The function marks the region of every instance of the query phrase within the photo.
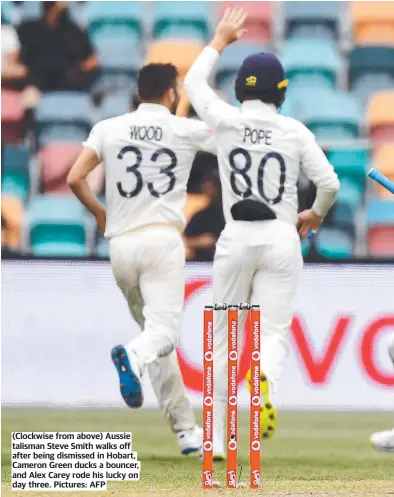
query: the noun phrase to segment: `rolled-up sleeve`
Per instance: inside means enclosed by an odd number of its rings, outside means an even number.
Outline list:
[[[102,144],[101,123],[97,123],[92,129],[86,141],[82,142],[84,147],[88,147],[94,150],[99,159],[102,160]]]
[[[301,158],[302,164],[302,168],[308,178],[316,185],[317,189],[315,201],[312,208],[320,216],[325,217],[331,207],[335,201],[340,185],[338,177],[334,170],[333,166],[330,164],[321,148],[317,143],[314,134],[305,128],[302,134],[303,145]]]

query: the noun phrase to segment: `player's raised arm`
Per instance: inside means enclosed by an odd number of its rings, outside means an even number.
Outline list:
[[[214,131],[224,118],[228,112],[232,112],[233,108],[218,97],[214,90],[209,85],[207,81],[220,54],[224,50],[226,46],[241,38],[245,31],[244,25],[247,15],[241,8],[235,8],[233,9],[227,9],[222,19],[217,26],[214,37],[210,44],[206,47],[193,64],[186,76],[184,83],[185,88],[191,102],[199,117],[205,121]]]
[[[317,143],[313,134],[305,128],[302,139],[304,143],[302,150],[302,155],[301,160],[302,168],[306,175],[317,187],[316,197],[312,208],[301,212],[298,216],[298,228],[302,237],[306,237],[311,231],[316,231],[320,226],[324,218],[335,201],[340,185],[337,175],[320,147]]]
[[[67,182],[74,194],[96,218],[100,234],[104,235],[106,220],[106,212],[104,207],[99,201],[88,184],[87,177],[91,171],[95,169],[101,161],[99,149],[99,140],[97,130],[95,125],[84,147],[70,171],[67,178]]]

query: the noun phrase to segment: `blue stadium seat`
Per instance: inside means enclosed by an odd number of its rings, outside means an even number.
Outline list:
[[[29,194],[30,186],[29,157],[29,152],[27,148],[23,146],[13,145],[4,145],[3,148],[2,159],[1,188],[2,194],[16,196],[21,199],[23,203],[27,202]]]
[[[87,3],[86,10],[86,15],[89,32],[94,39],[98,38],[111,37],[115,34],[119,35],[122,33],[135,37],[137,39],[141,39],[143,32],[143,7],[142,2],[105,1],[103,2],[92,1]]]
[[[286,71],[286,75],[290,80],[290,84],[296,84],[296,80],[301,76],[313,77],[308,86],[319,86],[336,88],[340,68],[340,58],[338,50],[336,46],[331,40],[319,39],[292,39],[285,42],[282,52],[281,59]]]
[[[21,2],[21,21],[31,21],[39,19],[42,15],[42,2],[38,1],[25,1]]]
[[[368,203],[366,211],[367,223],[368,227],[375,226],[383,225],[385,226],[390,225],[394,226],[394,201],[377,199],[374,199]]]
[[[85,257],[88,255],[87,236],[87,221],[83,207],[72,195],[62,195],[48,194],[35,197],[31,203],[28,210],[28,224],[31,252],[34,256],[51,257]]]
[[[301,1],[295,2],[284,2],[284,13],[286,32],[286,37],[315,37],[336,38],[338,37],[341,8],[339,3],[324,1],[313,1],[309,2]]]
[[[115,117],[126,113],[130,111],[131,105],[131,97],[129,92],[122,92],[109,95],[104,99],[102,104],[101,111],[101,119],[107,119]]]
[[[93,109],[89,94],[85,93],[67,92],[51,92],[43,95],[36,112],[37,130],[38,141],[40,145],[46,144],[52,141],[80,141],[86,138],[92,126],[93,118]]]
[[[153,3],[153,17],[154,21],[153,28],[153,38],[173,37],[176,38],[183,37],[190,38],[188,37],[204,40],[208,38],[210,29],[210,20],[212,17],[212,10],[209,2],[194,1],[186,2],[175,2],[162,1]],[[189,36],[187,29],[190,29],[189,33],[193,36]],[[182,30],[177,32],[180,27]]]
[[[129,90],[135,85],[138,72],[142,64],[141,52],[131,37],[121,37],[119,38],[106,38],[97,41],[96,46],[101,68],[101,74],[94,86],[93,92],[104,93],[122,89]]]
[[[218,61],[216,69],[216,84],[220,90],[221,86],[227,84],[230,79],[234,88],[234,80],[243,61],[247,57],[253,54],[266,51],[266,47],[263,43],[249,42],[240,43],[242,42],[228,46],[221,55]]]
[[[96,252],[96,256],[102,258],[109,258],[109,243],[107,239],[100,238],[97,243]]]
[[[350,88],[364,104],[372,94],[379,91],[392,89],[394,85],[394,47],[384,46],[386,47],[376,46],[359,46],[354,49],[349,57],[349,82]]]
[[[325,227],[323,226],[316,235],[315,244],[315,248],[320,255],[331,260],[336,259],[350,259],[353,254],[353,244],[352,237],[344,231],[331,227]]]
[[[304,123],[316,136],[320,140],[335,140],[358,138],[363,119],[363,115],[362,110],[357,100],[349,94],[337,91],[324,94],[324,100],[319,102],[311,101],[306,101],[302,108],[301,117]]]

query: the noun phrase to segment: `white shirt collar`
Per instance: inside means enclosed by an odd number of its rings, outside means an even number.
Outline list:
[[[256,99],[257,100],[248,100],[243,102],[241,106],[241,111],[244,112],[251,113],[253,112],[260,113],[263,111],[268,112],[272,112],[276,113],[277,109],[275,105],[273,104],[269,104],[265,103],[260,100]]]
[[[140,103],[137,110],[141,110],[145,112],[156,112],[165,114],[170,114],[170,110],[166,107],[164,105],[153,103]]]

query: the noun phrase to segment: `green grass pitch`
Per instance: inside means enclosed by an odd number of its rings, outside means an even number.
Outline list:
[[[368,439],[371,432],[391,428],[394,424],[394,413],[355,413],[279,412],[278,430],[274,439],[262,443],[262,490],[245,489],[231,490],[222,489],[202,491],[201,486],[201,466],[197,457],[180,455],[176,441],[161,413],[156,410],[143,409],[133,411],[125,409],[14,409],[2,408],[2,495],[15,497],[68,496],[72,495],[105,497],[140,496],[185,496],[190,497],[206,495],[248,495],[314,497],[322,496],[377,497],[394,494],[394,454],[381,454],[370,447]],[[110,483],[108,492],[66,492],[10,492],[10,431],[133,431],[133,450],[137,451],[142,466],[140,482]],[[241,411],[239,425],[240,440],[239,465],[242,469],[241,481],[248,482],[248,414]],[[215,466],[215,479],[224,481],[225,462]]]

